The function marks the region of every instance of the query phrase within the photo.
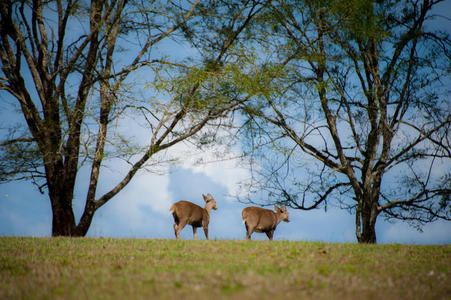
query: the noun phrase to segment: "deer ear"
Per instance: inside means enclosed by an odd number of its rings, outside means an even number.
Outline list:
[[[285,205],[284,203],[281,207],[282,212],[283,211],[286,211],[287,210]]]
[[[275,205],[274,204],[274,208],[276,212],[282,211],[280,209],[280,208]]]
[[[204,201],[207,201],[208,199],[206,195],[202,194],[202,195],[204,199]]]

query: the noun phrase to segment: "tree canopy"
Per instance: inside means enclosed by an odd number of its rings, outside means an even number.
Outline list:
[[[162,159],[158,154],[182,141],[192,138],[205,136],[201,130],[218,126],[216,120],[223,119],[247,99],[246,95],[223,95],[215,83],[228,79],[217,66],[228,66],[231,70],[240,58],[230,49],[261,5],[258,1],[248,2],[245,6],[221,5],[222,12],[228,17],[220,19],[215,7],[195,1],[168,2],[164,1],[56,1],[2,1],[0,5],[1,27],[0,55],[2,64],[0,89],[4,99],[14,99],[26,123],[6,124],[7,136],[1,143],[0,181],[31,179],[42,192],[48,192],[53,214],[52,235],[84,236],[87,232],[95,212],[124,188],[141,168],[158,166]],[[101,171],[112,158],[126,161],[128,170],[120,181],[108,192],[98,196],[97,188]],[[214,36],[205,16],[215,17],[215,29],[227,26],[228,30],[215,37],[215,45],[206,57],[195,53],[189,43],[189,38],[198,35],[199,30]],[[90,168],[90,178],[86,188],[85,208],[80,220],[76,225],[72,204],[77,175],[82,167]],[[147,136],[144,144],[134,140],[133,134],[114,127],[121,122],[135,122],[145,125]],[[202,143],[210,143],[212,139],[204,138]]]
[[[273,85],[278,91],[259,98],[248,104],[247,135],[250,139],[248,149],[260,163],[254,169],[254,176],[246,187],[260,194],[265,190],[268,198],[264,203],[282,202],[293,208],[306,210],[333,205],[346,209],[355,214],[356,237],[359,242],[376,243],[375,225],[378,216],[409,221],[418,226],[439,218],[450,220],[451,175],[450,170],[450,82],[449,69],[451,60],[449,32],[434,31],[427,26],[435,14],[431,11],[439,1],[357,1],[274,1],[260,23],[261,36],[256,40],[271,59],[262,64],[278,65],[283,71]]]
[[[98,0],[94,1],[9,1],[0,2],[0,91],[2,103],[24,120],[0,125],[5,136],[0,142],[0,183],[15,180],[31,180],[42,193],[48,193],[53,215],[52,235],[84,236],[96,211],[121,191],[141,169],[157,170],[172,147],[187,140],[196,148],[217,144],[216,135],[223,128],[231,129],[251,163],[253,178],[242,186],[249,191],[249,201],[266,194],[268,200],[258,204],[282,203],[292,208],[306,210],[336,205],[355,214],[356,237],[359,242],[376,243],[375,225],[378,217],[406,220],[419,227],[438,218],[450,220],[451,173],[449,168],[451,156],[450,129],[451,122],[450,91],[451,42],[449,33],[433,28],[434,9],[441,1],[371,1],[367,0],[299,1],[295,0],[171,1]],[[123,177],[107,192],[100,194],[98,188],[101,171],[116,159],[124,163]],[[79,223],[75,221],[72,205],[75,185],[81,169],[89,169],[89,179],[85,183],[85,207]],[[134,136],[131,124],[142,126],[145,138]]]

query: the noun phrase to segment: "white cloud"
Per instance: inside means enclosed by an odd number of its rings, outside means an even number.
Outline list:
[[[99,217],[103,223],[101,232],[109,232],[117,230],[130,234],[135,235],[141,232],[152,232],[155,225],[155,216],[152,217],[152,212],[156,213],[160,218],[164,216],[169,216],[169,210],[172,200],[168,191],[169,175],[159,175],[142,173],[135,177],[124,190],[108,202],[104,211]],[[102,219],[109,219],[107,221]]]
[[[168,150],[168,156],[174,158],[179,158],[179,166],[183,168],[188,169],[196,173],[201,173],[206,175],[213,181],[226,188],[229,194],[234,195],[240,195],[239,183],[247,180],[250,176],[249,170],[239,166],[236,157],[241,156],[241,151],[235,147],[227,151],[225,146],[220,145],[201,151],[195,148],[193,145],[185,143],[179,143]]]
[[[226,160],[224,161],[200,165],[190,165],[184,166],[192,169],[196,173],[202,173],[206,175],[210,178],[215,182],[227,188],[229,195],[240,195],[239,183],[244,181],[248,179],[250,175],[248,170],[245,169],[238,166],[235,160]]]
[[[122,201],[115,201],[115,207],[120,210],[126,207],[131,212],[136,215],[142,214],[141,207],[149,207],[154,211],[163,214],[168,214],[171,203],[171,198],[168,189],[169,179],[169,175],[159,175],[147,173],[142,173],[135,177],[123,191],[118,196]]]
[[[169,212],[169,208],[172,203],[171,195],[168,191],[169,179],[169,175],[160,175],[145,173],[140,173],[123,190],[96,213],[88,235],[93,236],[126,237],[161,238],[168,238],[172,229],[171,225],[172,219]]]

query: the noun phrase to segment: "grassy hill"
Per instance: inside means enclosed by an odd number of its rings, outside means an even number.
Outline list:
[[[451,246],[371,245],[278,241],[243,241],[221,240],[213,241],[88,238],[42,238],[0,237],[0,299],[150,299],[281,299],[451,299]]]

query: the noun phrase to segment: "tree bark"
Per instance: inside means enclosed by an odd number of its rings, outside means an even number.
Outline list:
[[[74,214],[73,213],[71,201],[72,197],[65,197],[63,193],[59,193],[55,195],[49,195],[51,200],[52,208],[52,236],[71,236],[75,235],[75,231],[76,227]]]
[[[86,204],[84,211],[79,223],[78,224],[75,231],[75,236],[85,236],[87,233],[89,229],[96,210],[95,203],[92,201],[88,201]]]
[[[374,201],[369,200],[365,201],[359,201],[357,210],[356,211],[356,235],[358,243],[367,243],[374,244],[377,242],[376,235],[375,227],[378,214],[377,206]]]
[[[357,239],[359,243],[365,243],[374,244],[377,242],[376,240],[375,223],[373,224],[369,222],[362,222],[363,224],[361,233],[357,233]]]

